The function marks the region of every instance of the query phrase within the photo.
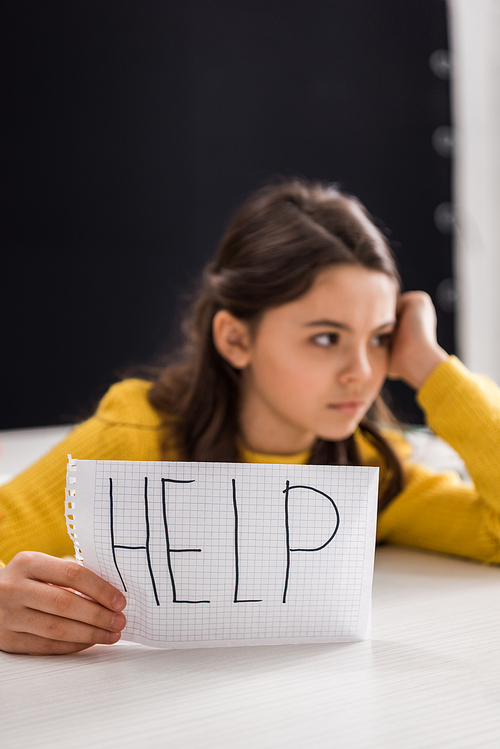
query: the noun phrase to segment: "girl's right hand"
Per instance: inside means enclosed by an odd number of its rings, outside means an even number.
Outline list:
[[[72,561],[60,559],[36,552],[20,552],[5,567],[0,569],[0,649],[12,653],[61,654],[79,651],[97,643],[110,644],[120,639],[120,633],[126,622],[123,612],[127,601],[121,592],[89,570]],[[90,597],[92,601],[79,595],[75,591]]]

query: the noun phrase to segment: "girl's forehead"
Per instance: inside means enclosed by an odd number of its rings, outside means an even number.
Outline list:
[[[394,307],[398,296],[398,287],[395,280],[386,274],[368,269],[358,265],[331,267],[319,272],[312,286],[297,302],[303,306],[328,305],[342,307],[348,309],[352,307]]]
[[[341,266],[328,268],[319,272],[311,288],[304,295],[289,303],[275,308],[264,314],[264,321],[273,326],[303,326],[322,321],[336,322],[351,328],[360,328],[372,330],[395,321],[398,290],[397,282],[386,274],[359,266]]]

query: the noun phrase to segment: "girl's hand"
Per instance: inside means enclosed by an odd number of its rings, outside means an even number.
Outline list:
[[[62,654],[83,650],[96,643],[110,644],[118,640],[126,620],[121,612],[126,604],[126,599],[117,589],[90,571],[72,561],[67,561],[36,552],[21,552],[14,557],[5,568],[0,569],[0,650],[13,653]],[[77,591],[95,600],[90,601],[72,591]]]
[[[397,313],[398,322],[393,334],[388,375],[391,379],[401,379],[415,389],[419,389],[431,373],[440,363],[448,358],[448,354],[439,345],[436,338],[436,313],[430,296],[422,291],[412,291],[401,295],[398,302]]]

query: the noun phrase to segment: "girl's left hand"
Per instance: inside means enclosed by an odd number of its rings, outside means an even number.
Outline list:
[[[448,354],[439,345],[436,338],[436,313],[430,296],[421,290],[403,293],[398,300],[397,313],[397,325],[393,334],[388,375],[390,379],[401,379],[417,391],[436,367],[448,358]]]

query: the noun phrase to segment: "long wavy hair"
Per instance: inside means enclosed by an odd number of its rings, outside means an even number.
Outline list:
[[[240,462],[238,446],[240,390],[240,372],[229,364],[215,349],[212,334],[212,324],[215,313],[223,308],[255,328],[265,311],[297,299],[308,291],[320,270],[337,265],[356,265],[385,274],[400,284],[398,272],[386,238],[374,224],[363,206],[357,199],[325,184],[294,179],[260,189],[249,197],[237,211],[222,238],[214,259],[205,267],[199,292],[184,320],[184,343],[176,360],[160,372],[149,393],[149,400],[155,409],[168,415],[163,441],[164,452],[174,446],[182,460]],[[402,467],[398,457],[379,429],[380,423],[387,423],[390,413],[380,396],[359,425],[362,435],[381,453],[386,465],[388,478],[381,487],[379,508],[383,507],[402,489],[403,479]],[[362,461],[354,435],[342,441],[315,440],[309,460],[310,464],[361,465]]]

